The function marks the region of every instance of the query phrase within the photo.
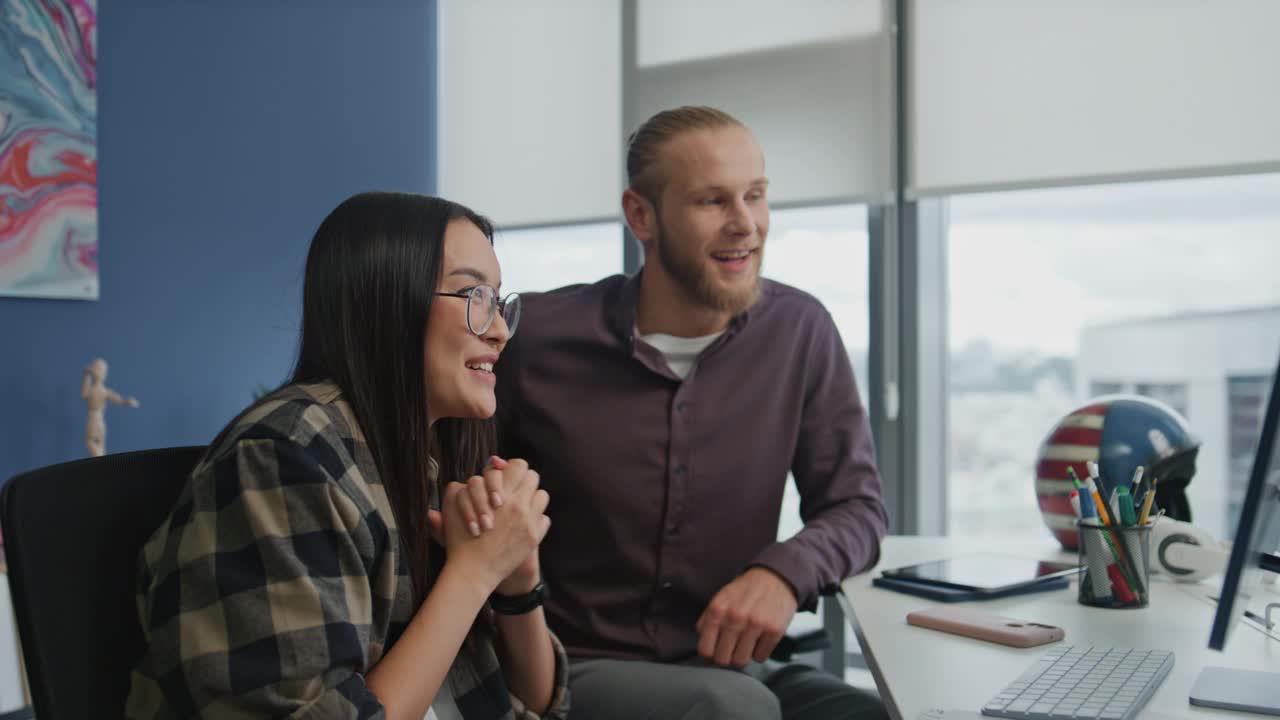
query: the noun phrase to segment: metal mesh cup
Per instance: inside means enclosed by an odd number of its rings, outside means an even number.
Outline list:
[[[1095,519],[1079,521],[1079,547],[1080,569],[1078,599],[1081,604],[1111,608],[1129,608],[1146,607],[1149,603],[1150,572],[1149,551],[1152,522],[1142,527],[1103,526]]]

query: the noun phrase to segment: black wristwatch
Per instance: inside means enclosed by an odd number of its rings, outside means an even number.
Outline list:
[[[519,615],[527,613],[543,605],[549,595],[549,591],[543,582],[539,581],[537,585],[529,592],[518,595],[505,595],[495,592],[490,595],[489,604],[496,613],[507,615]]]

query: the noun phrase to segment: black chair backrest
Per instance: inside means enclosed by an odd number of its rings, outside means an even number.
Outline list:
[[[34,707],[39,720],[122,717],[132,670],[143,651],[143,638],[137,617],[136,594],[137,559],[142,545],[167,516],[205,448],[200,446],[141,451],[75,461],[30,471],[12,478],[0,494],[0,511],[11,593]]]

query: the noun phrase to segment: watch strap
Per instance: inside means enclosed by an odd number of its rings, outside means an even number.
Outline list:
[[[537,585],[529,592],[517,595],[505,595],[495,592],[490,595],[489,604],[496,613],[507,615],[519,615],[527,613],[543,605],[550,593],[543,581],[539,581]]]

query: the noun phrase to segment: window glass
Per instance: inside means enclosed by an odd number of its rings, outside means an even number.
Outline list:
[[[1232,377],[1227,380],[1228,450],[1227,500],[1228,524],[1226,537],[1233,537],[1238,523],[1238,515],[1243,506],[1244,498],[1258,446],[1269,393],[1273,382],[1272,375],[1245,377]]]
[[[765,277],[805,290],[820,300],[831,314],[849,354],[861,399],[867,404],[867,363],[869,339],[868,238],[866,207],[862,205],[835,205],[772,211],[762,270]],[[777,539],[786,540],[801,530],[800,499],[791,476],[787,480]],[[819,614],[797,613],[788,631],[792,635],[823,627]],[[860,653],[854,634],[846,631],[846,652]],[[855,675],[851,680],[867,686],[869,678],[857,676],[857,670],[847,670]]]
[[[549,290],[571,284],[594,282],[609,275],[623,272],[621,223],[610,222],[527,229],[499,230],[495,233],[494,245],[503,273],[503,293]]]
[[[961,196],[951,198],[947,247],[950,344],[949,374],[948,525],[952,534],[1045,533],[1035,497],[1034,459],[1042,439],[1061,416],[1093,395],[1121,392],[1150,396],[1183,414],[1202,441],[1195,477],[1188,490],[1197,526],[1228,538],[1239,506],[1229,501],[1259,433],[1251,413],[1262,411],[1267,384],[1257,379],[1273,373],[1280,350],[1280,175],[1255,175]]]

